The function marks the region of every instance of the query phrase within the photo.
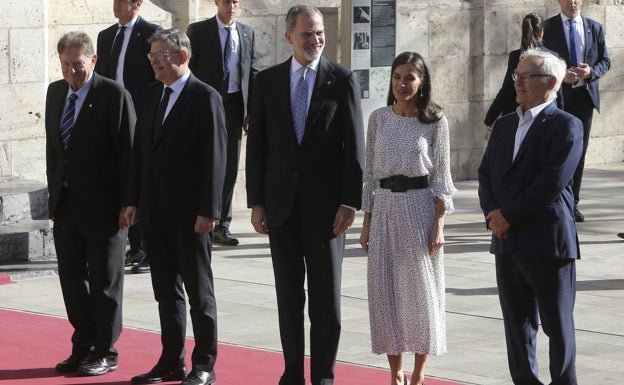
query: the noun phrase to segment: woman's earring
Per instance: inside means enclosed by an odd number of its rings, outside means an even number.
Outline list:
[[[421,86],[420,91],[420,97],[423,97],[423,90]]]

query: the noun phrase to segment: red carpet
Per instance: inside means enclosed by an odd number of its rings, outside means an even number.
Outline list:
[[[12,283],[13,282],[10,277],[9,275],[0,273],[0,286],[1,284],[5,284]]]
[[[116,346],[120,354],[119,370],[97,377],[62,376],[54,371],[55,363],[69,356],[71,328],[66,319],[34,314],[0,309],[0,385],[50,385],[89,384],[124,385],[129,384],[132,376],[148,371],[155,364],[160,352],[160,334],[125,328]],[[265,385],[276,385],[281,374],[283,362],[281,353],[267,351],[224,344],[220,344],[216,368],[218,385],[239,385],[244,384]],[[341,363],[337,363],[335,385],[376,385],[388,383],[386,370]],[[459,385],[451,382],[427,379],[427,385]],[[190,354],[194,341],[187,339],[187,350]],[[191,358],[187,357],[187,366]],[[309,365],[305,373],[309,373]]]

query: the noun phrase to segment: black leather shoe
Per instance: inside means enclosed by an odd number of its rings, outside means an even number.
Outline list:
[[[143,260],[145,256],[145,252],[142,250],[130,250],[126,253],[125,266],[131,266],[135,265],[139,263]]]
[[[62,373],[69,373],[76,372],[80,366],[86,362],[88,354],[73,354],[65,360],[58,363],[55,367],[55,371]]]
[[[213,242],[219,244],[227,246],[235,246],[239,244],[238,239],[234,238],[231,234],[228,228],[224,227],[218,227],[213,233]]]
[[[624,239],[624,232],[623,233],[619,233],[616,235],[620,238]]]
[[[83,364],[78,368],[78,373],[85,376],[96,376],[103,375],[109,372],[117,370],[118,366],[118,362],[117,357],[113,356],[107,356],[90,360]]]
[[[186,378],[182,381],[181,385],[212,385],[216,383],[216,376],[214,371],[210,371],[210,372],[193,369]]]
[[[583,214],[579,211],[577,206],[575,206],[574,209],[574,214],[575,222],[584,222],[585,218]]]
[[[136,385],[139,384],[153,384],[162,382],[173,381],[177,381],[184,380],[187,374],[185,365],[183,366],[171,369],[172,368],[166,368],[158,364],[148,372],[134,377],[131,379],[131,383]]]
[[[135,274],[148,273],[150,272],[150,266],[148,258],[144,258],[139,264],[135,265],[131,268],[131,273]]]

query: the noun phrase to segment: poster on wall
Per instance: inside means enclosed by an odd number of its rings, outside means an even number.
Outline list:
[[[391,66],[395,53],[396,29],[396,0],[372,0],[371,15],[371,67],[376,67]]]
[[[372,98],[385,98],[390,74],[390,67],[395,55],[396,21],[396,0],[351,0],[351,68],[357,76],[361,91],[361,98],[365,99]]]
[[[371,56],[371,40],[370,36],[371,32],[371,4],[370,0],[352,0],[352,7],[351,38],[352,43],[351,52],[351,68],[354,70],[367,70],[370,68]]]

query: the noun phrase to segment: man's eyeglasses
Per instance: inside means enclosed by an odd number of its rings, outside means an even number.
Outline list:
[[[550,77],[553,75],[547,74],[532,74],[528,73],[520,74],[519,72],[515,71],[512,74],[512,78],[514,82],[518,80],[520,80],[524,82],[528,80],[533,77]]]
[[[179,52],[172,53],[166,52],[160,52],[158,53],[149,53],[147,54],[147,58],[151,61],[159,60],[157,61],[166,60],[167,60],[172,56],[179,54]]]

